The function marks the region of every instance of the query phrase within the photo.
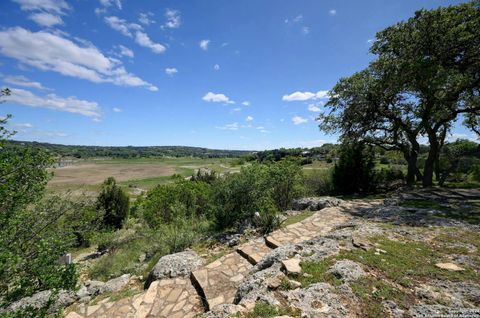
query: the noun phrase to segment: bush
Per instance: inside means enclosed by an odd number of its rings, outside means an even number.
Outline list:
[[[146,223],[152,228],[156,228],[162,224],[168,224],[175,220],[182,218],[190,219],[197,217],[209,216],[211,213],[211,188],[209,184],[202,182],[194,182],[182,180],[178,180],[172,185],[159,185],[147,192],[143,198],[139,198],[134,209],[137,214],[141,212]],[[179,207],[181,203],[182,207]]]
[[[295,162],[286,160],[265,164],[255,164],[241,169],[240,173],[233,174],[229,174],[219,180],[214,185],[214,193],[213,200],[215,208],[215,220],[218,227],[223,229],[235,226],[245,220],[251,220],[256,212],[258,212],[271,220],[273,211],[285,210],[289,207],[294,199],[302,195],[304,192],[302,173],[301,167]]]
[[[321,170],[311,170],[308,174],[306,173],[304,178],[305,186],[308,195],[317,196],[331,195],[333,193],[332,170],[330,169],[325,169]]]
[[[402,170],[398,169],[390,168],[382,168],[382,169],[375,171],[375,186],[382,184],[390,183],[396,181],[404,180],[405,176]]]
[[[344,143],[341,145],[339,161],[335,165],[332,176],[334,191],[339,194],[350,194],[359,193],[364,194],[373,190],[374,186],[374,170],[373,151],[370,149],[366,149],[364,143]]]
[[[108,228],[120,229],[129,212],[129,198],[125,191],[116,184],[116,180],[112,177],[106,179],[102,185],[102,189],[97,199],[97,211],[103,212],[103,225]]]

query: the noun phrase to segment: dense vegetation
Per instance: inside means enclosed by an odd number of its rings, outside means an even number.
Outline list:
[[[8,147],[20,147],[29,146],[33,148],[40,148],[50,151],[53,155],[61,157],[84,158],[96,158],[100,157],[119,158],[144,158],[168,156],[169,157],[185,157],[214,158],[234,158],[246,155],[252,154],[252,151],[228,150],[224,150],[210,149],[198,147],[176,146],[147,146],[143,147],[137,146],[94,146],[72,145],[65,145],[37,142],[15,141],[8,141]]]
[[[416,12],[414,17],[390,27],[378,33],[370,51],[377,57],[367,68],[349,77],[341,79],[330,92],[330,99],[326,105],[330,111],[320,116],[320,127],[323,131],[340,133],[343,141],[361,141],[390,150],[397,150],[402,153],[408,165],[407,174],[407,184],[414,184],[417,180],[427,187],[432,185],[434,173],[438,168],[439,159],[447,137],[456,121],[461,118],[465,127],[478,134],[480,121],[480,1],[473,1],[455,6],[443,7],[433,10],[421,10]],[[428,139],[428,152],[423,164],[423,172],[419,169],[417,161],[420,153],[420,145],[419,140],[422,136]]]

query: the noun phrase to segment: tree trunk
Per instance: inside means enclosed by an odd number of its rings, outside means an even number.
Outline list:
[[[423,187],[431,187],[433,184],[433,180],[434,168],[435,162],[438,157],[439,144],[438,143],[437,137],[435,133],[429,133],[429,140],[430,146],[427,158],[425,162],[423,177],[422,183]]]
[[[411,186],[415,184],[415,178],[418,170],[416,165],[417,161],[417,154],[413,153],[414,154],[410,153],[408,155],[404,155],[405,158],[407,162],[408,167],[407,170],[407,174],[406,181],[407,185]]]

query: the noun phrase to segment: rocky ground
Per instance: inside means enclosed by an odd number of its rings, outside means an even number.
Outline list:
[[[191,250],[162,257],[148,277],[143,290],[135,280],[125,276],[106,283],[89,282],[73,295],[62,295],[62,306],[76,302],[66,310],[67,318],[90,317],[202,317],[207,318],[334,317],[480,317],[480,229],[478,225],[480,190],[445,190],[431,189],[397,193],[384,200],[340,200],[333,198],[306,198],[295,203],[294,209],[314,212],[288,211],[289,219],[298,221],[266,236],[247,239],[238,235],[228,237],[220,255],[214,250],[199,255]]]

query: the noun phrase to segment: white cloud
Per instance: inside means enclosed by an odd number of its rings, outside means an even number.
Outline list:
[[[34,81],[29,80],[29,79],[24,76],[5,76],[3,80],[4,82],[9,84],[18,86],[34,88],[42,90],[46,90],[46,89],[41,83]]]
[[[114,107],[111,109],[115,112],[120,112],[123,110],[117,107]]]
[[[40,11],[51,12],[59,14],[65,14],[65,12],[71,9],[67,2],[63,0],[12,0],[20,5],[21,10],[28,11]]]
[[[293,20],[293,22],[298,23],[298,22],[302,22],[303,20],[303,15],[301,14],[297,15]]]
[[[104,18],[105,22],[112,28],[117,31],[118,31],[124,35],[129,37],[133,37],[132,31],[142,30],[142,29],[141,25],[134,23],[129,23],[125,20],[117,17],[115,16],[109,16]]]
[[[213,68],[215,68],[213,69],[217,71],[220,70],[220,65],[219,64],[215,64]]]
[[[296,125],[298,125],[306,123],[309,120],[300,116],[295,116],[293,117],[292,118],[292,122]]]
[[[238,112],[242,110],[240,107],[236,107],[238,108],[233,108],[232,111],[234,112]]]
[[[119,61],[105,56],[98,49],[92,45],[88,46],[82,46],[62,36],[44,31],[34,32],[19,27],[15,27],[0,31],[0,54],[13,58],[26,65],[31,66],[44,71],[53,71],[64,75],[87,80],[97,83],[106,82],[121,86],[144,86],[151,90],[155,88],[153,85],[126,71]]]
[[[138,24],[134,23],[130,23],[123,19],[119,18],[115,16],[104,17],[105,21],[110,27],[128,37],[134,37],[137,44],[144,47],[149,48],[155,53],[159,54],[165,52],[166,48],[163,44],[153,42],[147,34],[143,30],[142,26]]]
[[[308,110],[312,112],[319,112],[322,110],[317,106],[319,105],[311,104],[309,105],[308,106]]]
[[[310,28],[306,26],[305,25],[302,29],[302,32],[306,35],[310,33]]]
[[[248,122],[250,122],[254,120],[255,119],[251,116],[247,116],[245,120]]]
[[[238,130],[240,126],[239,125],[236,121],[235,123],[227,124],[223,126],[219,126],[215,127],[218,129],[225,130]]]
[[[44,108],[78,114],[96,119],[101,118],[100,109],[97,103],[89,101],[77,99],[76,97],[68,97],[66,98],[60,97],[54,94],[49,94],[45,96],[38,96],[27,90],[13,88],[10,96],[5,97],[5,101],[26,106]]]
[[[175,68],[166,68],[165,71],[166,74],[172,76],[176,74],[177,72],[178,74],[178,70]]]
[[[126,56],[132,58],[134,57],[134,52],[130,49],[122,45],[118,45],[119,53],[122,56]]]
[[[34,11],[29,17],[30,19],[39,25],[43,27],[51,27],[58,24],[63,24],[63,19],[62,21],[61,15],[65,15],[67,11],[71,10],[71,7],[63,0],[12,0],[20,5],[21,10],[26,11]]]
[[[15,127],[24,128],[33,128],[33,125],[29,123],[19,123],[14,125]]]
[[[172,28],[170,29],[179,28],[181,25],[181,19],[180,12],[176,10],[168,9],[167,8],[165,13],[166,21],[162,28]]]
[[[155,53],[158,54],[165,52],[166,48],[162,44],[153,42],[148,36],[145,32],[137,31],[135,36],[135,40],[138,45],[149,48]]]
[[[336,9],[331,9],[330,11],[329,9],[329,13],[331,16],[335,16],[337,13]]]
[[[242,105],[246,106],[250,106],[252,104],[248,101],[244,101],[243,100]]]
[[[206,40],[201,40],[199,43],[200,48],[204,50],[208,50],[208,45],[209,47],[210,40],[204,39]]]
[[[292,101],[302,101],[328,98],[328,91],[322,90],[324,91],[318,91],[317,93],[307,92],[303,92],[297,91],[289,95],[284,95],[282,98],[283,101],[291,102]]]
[[[122,4],[120,0],[100,0],[100,4],[104,7],[107,8],[113,6],[113,5],[117,7],[117,8],[121,10],[122,8]]]
[[[60,16],[44,12],[40,12],[42,13],[36,13],[29,16],[29,19],[33,20],[36,23],[41,26],[48,27],[50,27],[59,24],[63,24],[63,20]]]
[[[148,25],[156,23],[155,20],[154,21],[152,17],[155,15],[151,12],[146,12],[148,13],[140,13],[139,16],[138,20],[141,24],[146,25]]]
[[[234,104],[235,102],[229,99],[226,95],[222,94],[218,94],[210,92],[208,92],[202,99],[207,102],[220,102],[228,104]]]

